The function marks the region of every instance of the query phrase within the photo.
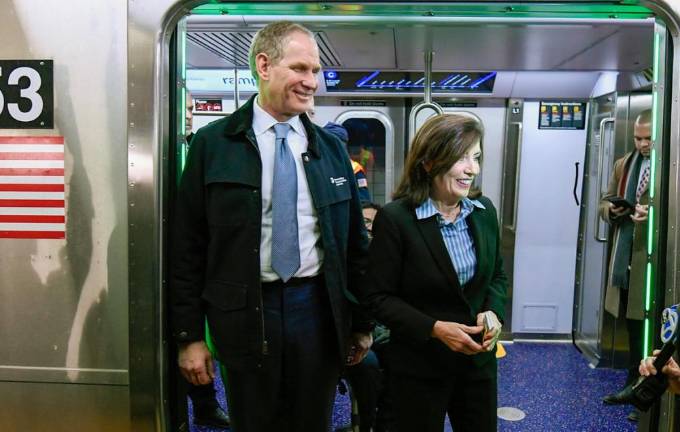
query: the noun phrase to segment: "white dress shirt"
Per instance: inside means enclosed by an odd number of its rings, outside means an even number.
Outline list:
[[[302,154],[306,152],[308,144],[305,129],[298,115],[286,121],[292,127],[287,137],[287,141],[295,160],[296,166],[298,189],[297,216],[300,253],[300,267],[293,277],[305,277],[314,276],[320,273],[323,260],[323,251],[320,245],[320,231],[316,210],[313,203],[302,160]],[[272,127],[279,122],[259,106],[259,96],[254,103],[252,128],[256,138],[262,163],[262,221],[260,250],[261,282],[270,282],[280,279],[271,266],[272,228],[272,193],[274,169],[275,147],[275,133]]]

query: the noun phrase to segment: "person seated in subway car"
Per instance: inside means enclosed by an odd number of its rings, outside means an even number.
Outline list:
[[[366,174],[364,167],[353,159],[350,159],[356,182],[359,189],[360,197],[362,204],[371,202],[371,197],[368,185]],[[348,146],[349,136],[345,127],[339,124],[331,122],[328,122],[323,128],[338,138],[344,144],[347,149]]]
[[[638,377],[638,367],[642,357],[643,345],[644,293],[647,256],[647,220],[649,197],[649,186],[651,162],[649,158],[652,146],[651,135],[651,110],[645,110],[636,117],[633,129],[635,149],[615,161],[607,192],[600,201],[599,212],[603,220],[611,225],[610,235],[612,240],[609,259],[605,297],[605,310],[617,318],[621,315],[625,316],[628,335],[628,349],[629,353],[628,372],[624,387],[618,392],[604,396],[602,401],[606,404],[619,404],[629,399],[633,385]],[[637,421],[640,415],[639,410],[635,409],[628,414],[628,420]]]
[[[373,332],[373,344],[367,356],[359,364],[346,368],[344,377],[349,383],[358,405],[359,423],[359,432],[385,432],[391,430],[392,417],[390,407],[390,402],[386,374],[382,358],[386,345],[389,341],[389,329],[382,325],[377,323]],[[365,202],[362,206],[362,211],[366,228],[370,240],[372,237],[372,226],[376,213],[381,207],[377,204],[370,202]]]
[[[494,347],[500,335],[506,300],[507,279],[502,264],[497,213],[491,201],[472,188],[473,181],[480,171],[483,132],[479,123],[472,119],[453,114],[436,115],[426,121],[415,135],[394,200],[378,211],[372,229],[368,276],[361,290],[361,301],[369,307],[378,322],[384,323],[391,331],[384,358],[388,373],[395,431],[442,432],[447,412],[455,432],[497,431],[497,366]]]
[[[204,327],[206,319],[223,369],[231,423],[235,432],[299,431],[323,431],[329,429],[336,387],[343,365],[360,363],[372,344],[372,323],[346,293],[355,292],[366,271],[368,239],[362,219],[360,199],[347,153],[335,137],[311,122],[304,113],[313,107],[313,96],[318,86],[316,75],[321,67],[315,35],[301,25],[281,20],[264,26],[254,37],[249,54],[251,72],[257,81],[258,94],[229,116],[201,128],[193,138],[178,190],[171,244],[170,282],[172,330],[179,348],[178,363],[183,376],[196,385],[212,382],[212,356],[206,345]]]

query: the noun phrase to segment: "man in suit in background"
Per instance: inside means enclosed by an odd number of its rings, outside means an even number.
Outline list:
[[[601,218],[612,226],[611,237],[612,241],[605,300],[605,310],[617,318],[622,312],[626,319],[629,341],[629,370],[625,386],[621,391],[605,396],[602,401],[607,404],[616,404],[625,403],[629,398],[632,386],[638,378],[638,367],[643,356],[642,352],[644,309],[644,295],[647,253],[646,249],[647,235],[647,223],[650,181],[651,125],[651,110],[645,110],[638,115],[634,124],[634,134],[635,150],[626,154],[615,162],[607,193],[602,197],[599,209]],[[611,198],[624,198],[631,207],[617,206],[611,202]],[[636,408],[627,417],[632,421],[637,421],[640,413]]]
[[[203,324],[206,316],[219,358],[226,368],[227,396],[232,425],[236,431],[328,431],[338,377],[344,363],[355,364],[362,360],[371,345],[371,321],[358,319],[357,306],[348,300],[347,291],[356,287],[364,274],[368,242],[362,216],[359,195],[347,153],[339,140],[310,121],[304,113],[312,108],[320,64],[318,50],[313,34],[298,24],[277,21],[261,29],[253,40],[250,52],[251,72],[257,81],[259,93],[231,115],[200,129],[193,139],[179,189],[172,247],[173,255],[170,284],[173,295],[172,316],[175,337],[179,345],[179,365],[184,376],[194,384],[207,384],[212,380],[211,357],[204,341]]]

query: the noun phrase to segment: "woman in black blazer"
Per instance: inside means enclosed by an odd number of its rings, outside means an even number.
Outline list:
[[[497,382],[495,347],[503,318],[507,283],[502,264],[497,216],[492,202],[472,189],[472,182],[480,171],[482,129],[474,119],[446,113],[431,118],[421,127],[413,140],[403,176],[392,202],[379,211],[373,225],[368,283],[362,288],[362,299],[381,322],[391,329],[391,339],[386,354],[386,367],[389,372],[397,431],[442,431],[446,412],[456,432],[496,430]]]

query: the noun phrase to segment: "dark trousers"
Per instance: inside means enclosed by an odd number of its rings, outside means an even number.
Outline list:
[[[639,376],[639,365],[642,358],[644,321],[638,320],[626,319],[626,323],[628,335],[629,345],[628,347],[629,353],[628,372],[626,381],[626,385],[630,385],[635,383]],[[628,290],[620,290],[620,302],[624,318],[626,315],[628,300]]]
[[[360,428],[360,432],[369,432],[375,423],[379,397],[382,391],[383,385],[383,374],[378,363],[378,359],[373,351],[369,351],[369,353],[359,364],[346,368],[344,375],[346,379],[350,384],[352,392],[357,401],[359,414]]]
[[[211,410],[218,406],[216,398],[216,394],[213,383],[197,386],[190,384],[188,387],[188,394],[194,406],[194,410],[201,409]]]
[[[495,432],[497,428],[497,377],[479,377],[469,368],[462,368],[452,376],[442,378],[424,378],[389,374],[390,388],[393,404],[393,414],[396,432],[441,432],[444,427],[445,413],[449,415],[453,430],[457,432]]]
[[[238,371],[227,369],[227,396],[233,432],[306,431],[329,431],[336,386],[341,368],[334,323],[325,285],[320,278],[302,282],[263,284],[263,298],[265,334],[268,345],[268,352],[259,369],[252,371]]]

